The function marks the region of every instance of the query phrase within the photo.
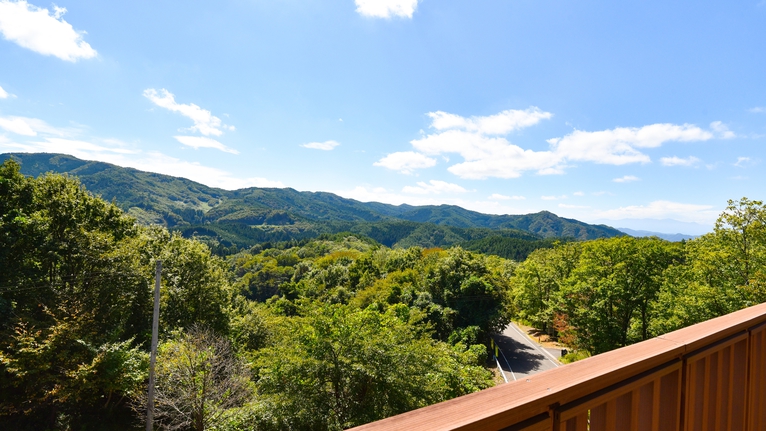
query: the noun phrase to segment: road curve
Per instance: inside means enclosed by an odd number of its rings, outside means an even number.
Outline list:
[[[536,373],[557,367],[561,365],[558,361],[560,354],[560,349],[547,349],[534,342],[519,328],[511,322],[501,334],[494,335],[494,339],[499,348],[499,363],[508,380],[511,381],[525,378]]]

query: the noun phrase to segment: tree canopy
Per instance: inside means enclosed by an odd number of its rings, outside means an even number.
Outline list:
[[[340,430],[489,387],[494,381],[486,366],[488,338],[516,317],[554,335],[573,348],[595,355],[766,300],[766,208],[760,200],[731,201],[711,233],[687,242],[672,243],[656,238],[617,237],[581,242],[546,242],[530,249],[513,238],[476,244],[530,256],[518,262],[461,248],[388,247],[359,233],[343,232],[278,243],[263,242],[223,259],[213,254],[207,244],[159,226],[143,226],[116,206],[88,193],[76,179],[56,174],[26,177],[12,159],[0,167],[0,428],[24,430],[129,430],[141,428],[147,378],[154,264],[162,259],[157,415],[159,429],[274,430],[287,429]],[[421,228],[406,233],[436,238],[446,231]]]

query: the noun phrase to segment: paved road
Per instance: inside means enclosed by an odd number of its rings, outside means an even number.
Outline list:
[[[544,348],[531,340],[524,331],[511,322],[502,333],[494,336],[495,341],[500,349],[499,362],[508,381],[522,379],[533,374],[560,366],[558,360],[561,350]]]

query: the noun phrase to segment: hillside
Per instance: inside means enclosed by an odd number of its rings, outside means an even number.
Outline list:
[[[289,188],[249,188],[230,191],[211,187],[186,179],[121,167],[103,162],[81,160],[68,155],[41,153],[8,153],[0,155],[0,162],[12,156],[21,164],[21,172],[26,175],[37,176],[46,172],[63,173],[78,177],[87,189],[107,200],[112,201],[144,224],[160,224],[182,231],[187,235],[197,234],[242,247],[265,241],[282,241],[309,238],[325,233],[348,231],[367,235],[385,245],[447,246],[494,236],[532,240],[551,238],[573,238],[582,240],[624,235],[620,231],[604,225],[594,225],[559,217],[547,211],[524,215],[489,215],[450,205],[429,206],[393,205],[374,202],[366,203],[324,192],[302,192]]]

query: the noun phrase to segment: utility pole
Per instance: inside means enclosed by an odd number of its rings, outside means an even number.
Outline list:
[[[146,431],[153,431],[154,402],[155,368],[158,340],[159,313],[160,297],[160,287],[161,271],[162,267],[161,260],[157,260],[156,265],[153,315],[151,348],[149,374],[149,379],[146,427]]]

